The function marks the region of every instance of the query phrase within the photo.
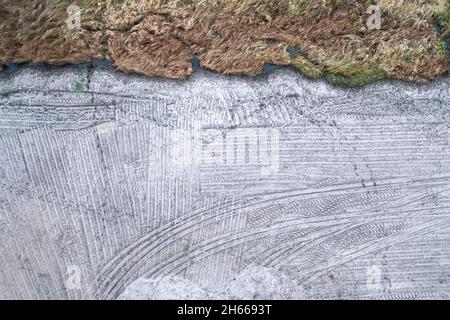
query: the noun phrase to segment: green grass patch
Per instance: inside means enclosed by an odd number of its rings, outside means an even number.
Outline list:
[[[356,87],[365,85],[382,79],[386,77],[386,75],[384,71],[376,67],[371,67],[359,65],[343,65],[339,66],[332,66],[327,68],[323,75],[326,80],[332,84],[341,87]]]
[[[74,83],[73,87],[76,92],[81,92],[85,90],[86,90],[86,80],[82,79],[79,80],[78,80]]]

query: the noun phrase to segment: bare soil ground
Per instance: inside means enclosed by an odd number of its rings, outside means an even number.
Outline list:
[[[193,73],[191,58],[199,58],[202,67],[221,73],[255,75],[261,73],[265,64],[293,65],[309,77],[322,77],[337,85],[360,85],[382,78],[392,78],[422,82],[446,73],[450,68],[448,45],[450,20],[447,0],[414,1],[380,0],[382,18],[380,30],[368,30],[366,23],[369,17],[367,10],[372,1],[325,0],[321,1],[297,0],[132,0],[60,0],[0,0],[0,63],[34,61],[56,64],[65,64],[85,62],[95,59],[109,59],[121,71],[174,78],[185,78]],[[77,4],[81,10],[81,30],[67,29],[67,6]]]
[[[450,298],[450,77],[444,77],[426,85],[406,85],[402,83],[377,83],[361,88],[345,89],[333,87],[321,80],[309,80],[291,70],[278,70],[267,78],[229,77],[201,71],[185,82],[123,74],[112,70],[43,67],[25,69],[0,80],[0,299],[67,298],[73,299],[238,297],[246,299],[263,298],[372,298],[405,299]]]

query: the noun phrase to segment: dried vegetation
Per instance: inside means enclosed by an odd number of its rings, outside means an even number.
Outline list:
[[[349,86],[361,85],[382,78],[391,78],[420,82],[431,79],[450,71],[449,53],[450,23],[448,4],[438,0],[379,0],[382,11],[382,29],[369,31],[365,24],[369,15],[366,10],[372,1],[334,0],[311,1],[306,0],[62,0],[0,0],[0,63],[34,61],[58,64],[87,62],[93,59],[108,59],[121,71],[183,79],[193,73],[192,57],[198,58],[202,67],[225,74],[258,75],[266,64],[293,65],[309,77],[323,77],[337,85]],[[81,30],[69,30],[66,25],[67,7],[76,3],[82,10]]]

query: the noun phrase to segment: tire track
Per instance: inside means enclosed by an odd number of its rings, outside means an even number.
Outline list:
[[[197,230],[205,225],[205,223],[212,222],[217,218],[213,216],[205,218],[201,215],[208,212],[210,208],[199,211],[193,215],[183,217],[180,221],[174,222],[157,229],[139,240],[120,254],[124,259],[115,259],[107,265],[114,268],[109,272],[104,272],[103,269],[96,278],[106,277],[106,284],[102,281],[95,292],[99,294],[105,286],[109,287],[108,283],[108,279],[114,279],[114,281],[119,281],[123,274],[132,272],[123,266],[134,261],[132,268],[136,267],[140,257],[149,256],[173,243],[174,240],[168,243],[173,237],[173,234],[180,235],[184,235]],[[314,196],[319,197],[325,194],[338,194],[349,193],[353,191],[360,192],[365,192],[365,190],[361,190],[359,183],[352,183],[348,184],[339,184],[335,186],[313,190],[308,190],[294,191],[264,195],[256,202],[243,205],[239,210],[244,210],[248,208],[254,209],[264,207],[266,204],[274,201],[287,200],[297,197],[306,196]],[[381,189],[388,186],[394,185],[398,187],[400,180],[406,185],[421,182],[425,185],[433,184],[449,180],[449,176],[442,176],[431,179],[412,180],[403,178],[399,179],[389,179],[370,189]],[[230,210],[224,210],[222,218],[227,218],[236,213]],[[156,238],[163,233],[163,237],[157,239],[157,244],[148,243],[150,239]],[[199,222],[204,224],[200,227],[196,226]]]

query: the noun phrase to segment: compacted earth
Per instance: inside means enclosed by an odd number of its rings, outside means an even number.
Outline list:
[[[450,298],[450,76],[422,85],[382,81],[360,88],[337,88],[319,80],[307,79],[294,70],[278,69],[266,77],[229,77],[200,70],[186,82],[133,75],[97,67],[92,70],[79,67],[42,67],[22,68],[16,73],[0,78],[0,299],[84,299],[128,299],[284,298],[309,299],[334,298],[434,299]]]

